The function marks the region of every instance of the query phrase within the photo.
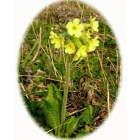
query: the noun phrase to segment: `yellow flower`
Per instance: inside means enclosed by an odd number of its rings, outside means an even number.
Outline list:
[[[68,30],[68,32],[71,36],[74,35],[77,37],[80,37],[82,35],[82,31],[84,28],[84,24],[79,24],[80,22],[81,21],[77,18],[76,18],[72,21],[74,22],[68,22],[68,25],[67,23],[66,27]]]
[[[99,27],[98,21],[95,21],[96,18],[90,18],[90,25],[93,31],[99,32],[98,31],[98,25]]]
[[[85,45],[89,44],[89,40],[91,37],[90,38],[90,34],[89,30],[85,32],[84,32],[80,38],[80,42],[81,41],[83,45]]]
[[[85,37],[89,39],[91,38],[90,35],[91,35],[89,30],[88,30],[84,32],[81,37]]]
[[[64,46],[64,37],[63,36],[59,36],[55,33],[52,31],[49,33],[51,34],[49,38],[51,39],[51,43],[56,45],[54,46],[55,48],[59,49],[59,48]]]
[[[52,31],[49,33],[51,34],[49,38],[52,39],[59,37],[57,35],[57,34]]]
[[[66,50],[65,48],[65,53],[71,54],[75,53],[75,47],[74,43],[71,42],[69,43],[66,45],[65,44]]]
[[[99,43],[98,36],[95,37],[95,38],[89,41],[89,45],[87,51],[90,52],[94,51],[95,50],[98,45],[99,47]]]
[[[85,35],[89,40],[90,38],[90,34],[89,29],[86,33],[85,31]]]
[[[73,61],[77,61],[79,58],[76,53],[73,59]]]
[[[73,59],[73,61],[77,61],[78,59],[82,59],[86,57],[87,57],[87,47],[85,46],[83,46],[79,48],[76,53]]]
[[[84,25],[84,29],[85,27],[86,29],[90,27],[90,24],[89,23],[85,23]]]

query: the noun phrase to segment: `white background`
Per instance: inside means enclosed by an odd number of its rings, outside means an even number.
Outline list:
[[[131,0],[127,0],[127,23],[126,21],[126,17],[125,0],[94,0],[91,4],[91,0],[86,0],[86,2],[98,9],[101,14],[107,19],[114,31],[118,42],[120,47],[120,51],[122,59],[123,65],[123,75],[120,90],[120,95],[118,99],[117,103],[108,121],[101,126],[100,129],[88,137],[88,139],[105,140],[126,140],[139,139],[139,127],[140,123],[139,107],[140,93],[139,89],[140,81],[139,83],[140,74],[139,59],[140,61],[139,40],[139,31],[140,22],[138,21],[139,17],[139,5],[136,1],[134,4]],[[6,0],[0,4],[1,8],[0,17],[0,30],[1,28],[0,37],[1,42],[0,45],[0,72],[1,76],[0,81],[0,100],[1,98],[0,104],[1,110],[0,115],[1,133],[0,137],[2,139],[27,140],[45,140],[49,137],[43,131],[39,129],[23,107],[23,103],[19,95],[19,91],[17,83],[17,60],[20,43],[27,28],[29,24],[32,20],[50,1],[44,0],[34,0],[30,1],[24,0],[18,0],[10,1]],[[15,136],[13,139],[13,125],[15,130]],[[127,128],[127,139],[125,136],[126,126]],[[127,109],[126,106],[126,99],[127,101]],[[125,30],[127,25],[127,31]],[[14,100],[14,106],[12,105]],[[126,120],[127,118],[127,124],[125,120]],[[127,44],[126,41],[126,37],[127,39]],[[53,0],[51,0],[52,4]]]

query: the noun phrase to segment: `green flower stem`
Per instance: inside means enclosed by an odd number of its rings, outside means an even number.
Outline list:
[[[61,124],[64,124],[66,116],[66,106],[68,94],[68,86],[70,79],[70,57],[67,53],[66,56],[66,65],[65,80],[65,85],[64,90],[63,101],[62,105],[61,118]]]

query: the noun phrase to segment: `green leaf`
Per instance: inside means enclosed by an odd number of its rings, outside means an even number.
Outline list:
[[[79,118],[76,118],[73,116],[71,117],[66,121],[66,125],[65,129],[66,133],[65,131],[65,136],[68,137],[77,129],[78,125],[77,125],[79,121]]]
[[[54,98],[54,92],[52,84],[50,84],[46,87],[48,87],[48,94],[45,100],[47,101],[48,100],[53,100]]]
[[[44,101],[44,104],[43,102],[42,107],[44,112],[44,116],[45,114],[47,124],[52,128],[58,127],[60,124],[60,113],[58,103],[54,100],[50,101]]]
[[[63,97],[62,99],[62,95],[58,88],[53,84],[52,83],[53,89],[55,92],[54,97],[56,94],[56,98],[60,101],[62,101]]]
[[[58,104],[59,103],[54,100],[51,101],[44,101],[43,105],[42,103],[42,108],[44,113],[47,125],[51,128],[55,130],[55,135],[60,136],[60,122],[61,124],[60,120],[61,120],[60,116],[60,112]]]
[[[62,101],[62,95],[60,91],[58,89],[54,84],[50,84],[46,87],[48,87],[48,94],[45,100],[49,100],[54,99],[61,101]]]
[[[49,84],[48,87],[48,97],[47,95],[46,100],[54,100],[58,102],[59,109],[61,112],[62,104],[62,98],[63,100],[62,95],[58,88],[53,84]]]
[[[60,123],[61,119],[61,108],[60,104],[62,104],[62,96],[60,91],[59,91],[55,85],[51,84],[49,84],[48,87],[48,94],[44,101],[43,100],[42,107],[46,120],[47,124],[52,128],[55,129],[56,134],[58,132],[57,130],[59,129],[56,129],[60,126],[61,122]]]
[[[89,105],[82,115],[81,115],[79,123],[81,123],[85,122],[87,124],[91,125],[92,124],[93,116],[92,117],[93,111],[93,107],[90,105]]]
[[[76,138],[81,138],[86,135],[90,133],[88,132],[84,129],[81,129],[77,135],[76,134]]]
[[[24,58],[24,62],[20,65],[23,66],[24,66],[27,60],[28,60],[35,49],[37,45],[38,41],[39,40],[36,40],[33,47],[32,48],[25,59]]]

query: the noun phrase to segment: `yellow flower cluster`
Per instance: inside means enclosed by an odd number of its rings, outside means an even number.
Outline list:
[[[55,44],[55,48],[59,49],[59,48],[64,46],[64,37],[62,36],[58,36],[57,34],[52,31],[49,33],[51,34],[49,38],[51,39],[51,43],[54,44]]]
[[[74,22],[68,22],[68,25],[67,23],[66,27],[68,30],[68,32],[71,36],[74,35],[77,37],[80,37],[82,34],[82,30],[84,29],[84,25],[83,24],[79,24],[80,22],[81,21],[77,18],[76,18],[72,21]]]
[[[66,31],[66,36],[62,35],[58,35],[52,31],[50,33],[51,44],[54,44],[54,47],[58,49],[62,47],[66,48],[65,49],[65,53],[72,54],[73,54],[73,61],[78,61],[76,60],[82,59],[86,57],[87,57],[88,52],[90,52],[94,51],[99,44],[98,36],[96,36],[93,38],[91,38],[91,33],[96,32],[98,32],[98,20],[97,22],[95,18],[92,18],[90,17],[89,23],[80,23],[80,20],[77,18],[75,18],[72,22],[68,22],[66,26],[67,32]]]

